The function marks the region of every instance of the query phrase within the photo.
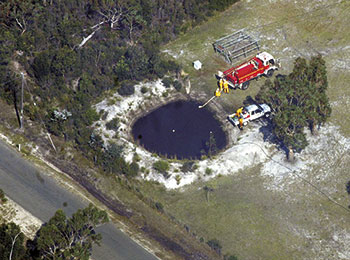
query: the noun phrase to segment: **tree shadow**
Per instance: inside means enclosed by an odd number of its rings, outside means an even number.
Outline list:
[[[273,134],[273,126],[271,121],[271,117],[267,118],[262,118],[258,120],[261,122],[261,127],[259,128],[259,132],[263,134],[263,138],[264,142],[267,142],[271,144],[276,145],[277,149],[281,150],[282,151],[288,156],[289,152],[287,147]],[[259,102],[249,95],[248,95],[243,102],[244,106],[246,106],[254,104],[259,104]]]

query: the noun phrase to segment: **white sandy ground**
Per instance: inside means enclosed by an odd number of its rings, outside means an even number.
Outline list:
[[[156,181],[163,184],[168,189],[179,188],[192,183],[200,178],[206,180],[219,175],[224,175],[237,173],[241,169],[263,163],[262,174],[273,178],[267,185],[266,188],[279,190],[289,183],[300,179],[296,177],[296,173],[302,175],[316,163],[322,162],[324,166],[322,172],[318,177],[321,179],[330,174],[327,170],[332,166],[334,154],[342,154],[348,152],[350,148],[349,139],[342,136],[339,131],[338,127],[328,124],[320,129],[319,135],[315,136],[307,135],[310,145],[304,150],[300,154],[296,154],[297,161],[291,164],[285,160],[285,153],[272,144],[264,141],[263,134],[260,129],[264,124],[260,122],[253,122],[241,133],[234,127],[229,134],[233,135],[233,139],[237,140],[234,145],[217,155],[212,159],[208,159],[196,162],[198,167],[194,172],[181,172],[182,163],[178,162],[172,162],[170,172],[169,170],[170,177],[166,178],[155,170],[152,169],[152,164],[160,158],[129,141],[126,131],[119,131],[120,138],[119,142],[125,145],[124,153],[125,159],[129,162],[131,162],[135,152],[142,158],[139,163],[140,167],[144,167],[150,170],[149,175],[142,174],[141,177],[147,180]],[[166,90],[160,81],[155,82],[141,83],[135,87],[135,94],[129,97],[122,99],[117,93],[113,95],[113,99],[117,100],[115,104],[108,105],[108,100],[104,100],[96,105],[97,113],[101,110],[108,111],[108,115],[105,121],[100,120],[96,125],[98,126],[98,132],[102,134],[104,142],[113,141],[114,131],[105,129],[105,123],[117,116],[121,121],[128,122],[130,112],[143,105],[145,97],[153,95],[149,93],[144,96],[140,91],[142,86],[146,86],[152,90],[154,99],[160,98],[162,93]],[[213,173],[209,176],[205,176],[205,170],[209,167]],[[125,128],[125,124],[122,123],[120,129]],[[179,182],[175,179],[181,178]]]
[[[207,180],[219,175],[237,174],[239,170],[261,164],[260,174],[264,177],[263,185],[268,190],[285,192],[294,184],[298,185],[302,181],[301,177],[309,180],[318,187],[318,183],[329,183],[338,177],[339,172],[334,170],[341,159],[350,152],[350,139],[341,135],[339,127],[329,123],[319,129],[318,135],[313,136],[306,130],[309,144],[301,153],[295,154],[296,160],[292,163],[288,162],[284,151],[280,150],[276,145],[264,140],[264,134],[269,135],[268,131],[263,130],[266,122],[251,122],[242,133],[232,126],[230,134],[235,143],[230,147],[213,158],[196,162],[198,168],[193,172],[181,172],[182,163],[176,162],[171,162],[170,177],[166,179],[163,175],[152,169],[152,164],[160,158],[129,141],[126,131],[120,131],[121,141],[125,146],[124,154],[127,161],[131,162],[135,152],[142,158],[139,165],[151,170],[148,175],[142,174],[141,178],[161,183],[168,189],[181,188],[200,179]],[[324,231],[296,224],[283,219],[289,230],[303,239],[311,245],[309,249],[315,257],[311,259],[323,260],[336,259],[346,260],[350,259],[350,235],[347,230],[343,230],[334,224],[334,228],[326,226]],[[121,119],[127,120],[131,109],[123,110],[133,97],[142,106],[142,95],[139,91],[143,83],[136,87],[136,93],[125,101],[119,101],[115,104],[108,106],[105,101],[95,105],[98,111],[102,109],[109,112],[106,122],[112,119],[115,115],[119,115]],[[332,185],[320,188],[329,195],[334,194],[338,190]],[[107,133],[108,137],[115,134],[105,130],[105,122],[100,121],[99,133]],[[332,103],[332,107],[338,102],[348,102],[348,98],[342,97],[337,101]],[[212,174],[207,177],[204,172],[208,167],[212,170]],[[154,83],[146,83],[148,87],[159,84],[159,80]],[[176,175],[181,177],[180,183],[176,181]],[[113,139],[105,136],[103,140],[108,141]],[[326,232],[330,237],[325,238],[322,232]],[[324,212],[322,218],[326,218],[328,213]],[[158,96],[162,95],[160,90]],[[113,96],[118,97],[118,93]],[[315,168],[319,170],[314,172]]]
[[[7,222],[13,222],[19,226],[26,237],[33,239],[37,231],[41,226],[43,223],[42,221],[32,215],[18,204],[14,202],[14,201],[7,197],[8,201],[4,204],[0,204],[0,214],[1,218]]]

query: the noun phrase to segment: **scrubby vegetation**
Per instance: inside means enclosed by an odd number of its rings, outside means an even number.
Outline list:
[[[71,0],[55,1],[4,1],[0,3],[0,79],[2,83],[0,90],[0,96],[13,106],[18,104],[20,97],[21,77],[19,72],[24,72],[27,84],[25,91],[25,115],[36,121],[43,122],[49,132],[72,143],[83,152],[85,156],[94,161],[96,165],[105,166],[105,157],[109,157],[109,151],[102,146],[101,138],[94,134],[90,125],[100,117],[91,107],[92,103],[107,90],[117,90],[122,96],[133,95],[135,82],[142,80],[160,78],[167,74],[174,76],[179,74],[180,68],[173,59],[161,55],[159,49],[161,45],[203,21],[216,10],[222,10],[238,0],[170,1],[139,0],[125,1],[100,0],[78,1]],[[68,117],[56,117],[63,111],[69,113]],[[175,81],[175,88],[180,91],[182,83]],[[114,166],[104,170],[115,169]]]
[[[168,162],[166,161],[160,160],[158,161],[153,164],[153,168],[159,172],[163,174],[166,174],[170,167]]]
[[[119,127],[119,120],[117,117],[113,119],[106,123],[106,127],[108,130],[112,130],[117,131]]]

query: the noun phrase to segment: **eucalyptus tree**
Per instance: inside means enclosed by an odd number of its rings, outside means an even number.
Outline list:
[[[26,253],[26,250],[23,244],[24,239],[24,235],[21,231],[19,226],[12,222],[10,223],[4,223],[0,225],[0,259],[18,260],[23,259]]]
[[[315,133],[316,126],[324,123],[331,113],[331,109],[328,98],[326,93],[328,85],[326,68],[325,63],[321,56],[311,57],[310,62],[303,58],[297,58],[294,63],[293,71],[287,76],[282,75],[278,75],[273,82],[268,79],[257,95],[255,99],[269,104],[274,112],[274,116],[272,120],[273,131],[278,140],[287,148],[289,158],[293,160],[294,151],[300,151],[308,145],[304,131],[305,126],[310,126],[312,133]]]
[[[94,243],[99,245],[102,238],[101,235],[95,232],[95,228],[107,222],[109,220],[106,212],[98,209],[91,204],[87,208],[78,210],[77,212],[73,214],[71,218],[67,218],[63,210],[58,210],[55,214],[39,231],[37,237],[34,241],[34,247],[40,259],[84,260],[88,260],[91,254],[91,250]]]

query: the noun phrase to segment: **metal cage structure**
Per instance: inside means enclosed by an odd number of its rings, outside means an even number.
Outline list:
[[[229,63],[229,64],[233,64],[234,61],[242,56],[247,57],[252,51],[260,49],[259,45],[259,41],[246,33],[245,34],[244,28],[231,34],[227,36],[221,38],[217,40],[213,43],[214,51],[220,54],[224,57],[225,61]]]

